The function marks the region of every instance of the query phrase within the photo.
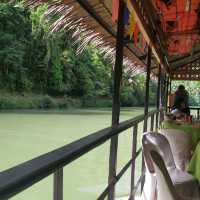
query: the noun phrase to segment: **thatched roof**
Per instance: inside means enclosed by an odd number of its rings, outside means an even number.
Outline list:
[[[109,58],[113,64],[115,60],[115,50],[117,30],[117,23],[112,21],[112,0],[54,0],[50,1],[44,0],[26,0],[26,4],[31,8],[35,7],[41,4],[46,3],[48,4],[48,10],[45,14],[46,17],[51,17],[56,15],[59,18],[53,23],[50,31],[54,32],[58,31],[62,29],[72,32],[72,36],[74,41],[79,41],[80,44],[77,50],[77,53],[81,53],[85,48],[88,44],[92,44],[96,46],[100,51],[104,57]],[[145,63],[146,53],[141,52],[132,44],[128,41],[125,45],[124,52],[124,65],[130,69],[131,69],[133,73],[137,73],[145,70]]]
[[[137,18],[140,29],[146,40],[152,47],[153,51],[152,62],[152,68],[155,75],[157,72],[157,61],[159,62],[172,79],[196,80],[200,80],[199,65],[198,65],[200,58],[200,29],[199,24],[200,0],[194,1],[168,0],[170,1],[156,0],[145,0],[145,4],[138,1],[134,1],[126,0],[127,4],[131,4],[131,10]],[[58,20],[52,25],[51,30],[53,32],[63,29],[67,31],[71,31],[74,41],[79,41],[80,45],[77,50],[77,53],[81,53],[90,42],[95,45],[105,57],[109,58],[113,64],[115,60],[115,50],[117,30],[117,23],[112,21],[112,0],[34,0],[25,0],[29,7],[33,7],[45,2],[48,3],[48,11],[44,14],[47,16],[59,16]],[[145,62],[147,53],[146,49],[142,51],[136,47],[132,41],[125,41],[124,56],[124,65],[134,72],[145,71]],[[190,23],[187,23],[188,19]]]
[[[140,15],[140,19],[144,21],[142,25],[146,27],[145,30],[149,32],[150,40],[156,48],[159,56],[163,62],[163,64],[172,79],[185,80],[200,80],[199,66],[200,54],[200,0],[190,1],[192,0],[143,0],[143,4],[142,1],[132,1],[132,3]]]
[[[178,67],[174,70],[173,71],[172,79],[177,80],[200,80],[200,61],[199,59],[193,62],[182,66],[178,68]]]

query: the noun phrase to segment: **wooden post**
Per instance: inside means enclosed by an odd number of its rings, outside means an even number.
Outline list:
[[[131,188],[129,200],[133,200],[135,199],[134,197],[134,193],[133,193],[135,185],[135,159],[132,163],[131,170]],[[133,131],[132,147],[132,158],[135,158],[136,157],[137,143],[137,138],[138,128],[138,124],[134,126]]]
[[[169,77],[167,77],[166,84],[165,98],[165,110],[167,113],[168,107],[168,102],[169,88]]]
[[[170,78],[169,87],[169,92],[171,95],[172,89],[172,80]]]
[[[165,107],[165,96],[166,92],[165,94],[166,86],[166,75],[164,75],[164,78],[162,80],[162,88],[161,92],[162,102],[162,107]]]
[[[152,51],[150,46],[148,46],[147,64],[147,66],[146,81],[146,85],[145,89],[146,89],[145,93],[144,110],[144,115],[145,115],[143,128],[143,132],[147,131],[147,127],[148,117],[145,116],[148,114],[149,98],[149,84],[150,80],[151,66],[151,61]],[[143,174],[145,170],[145,167],[144,158],[142,154],[142,174]],[[141,184],[141,192],[142,192],[145,180],[145,175],[143,179],[142,177]]]
[[[173,80],[169,79],[169,94],[168,95],[172,94],[172,81]],[[170,106],[168,109],[168,112],[170,112]],[[169,99],[168,98],[168,100],[169,100]]]
[[[166,99],[166,73],[164,77],[165,78],[161,78],[161,107],[165,107],[166,103],[165,105]],[[160,112],[159,113],[159,126],[161,126],[161,122],[162,122],[164,116],[164,112],[162,111]]]
[[[125,5],[124,6],[124,1],[119,1],[119,10],[117,35],[116,50],[116,56],[114,72],[114,87],[113,96],[112,117],[112,126],[113,128],[118,125],[119,121],[120,111],[120,88],[122,76],[123,56],[123,40],[124,28],[123,13]],[[108,184],[110,184],[115,177],[116,176],[117,160],[118,137],[118,136],[115,136],[111,138],[110,150],[109,163],[109,171]],[[112,186],[110,190],[108,196],[108,200],[114,200],[115,198],[115,186]]]
[[[148,114],[149,100],[149,84],[150,80],[151,66],[151,59],[152,51],[150,45],[148,48],[147,64],[146,82],[145,93],[144,109],[144,115],[147,115]],[[144,132],[147,131],[147,117],[144,121],[144,125],[143,130]]]
[[[155,114],[151,115],[151,122],[150,131],[153,131],[154,129],[154,115]]]
[[[53,200],[63,200],[63,168],[59,169],[54,173],[54,185]]]
[[[158,76],[157,91],[157,101],[156,106],[158,111],[160,108],[160,100],[161,86],[160,88],[161,84],[161,65],[159,65],[158,72]],[[158,128],[158,124],[159,114],[158,112],[156,115],[156,130]]]

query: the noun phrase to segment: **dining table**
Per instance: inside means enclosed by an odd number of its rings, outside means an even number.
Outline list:
[[[175,122],[163,121],[162,126],[161,128],[168,129],[176,129],[181,130],[187,134],[191,135],[191,142],[192,150],[193,152],[196,148],[196,147],[200,140],[200,123],[195,122],[191,123],[185,122]]]
[[[183,131],[186,133],[191,135],[191,140],[192,152],[192,157],[187,167],[187,172],[194,176],[194,177],[198,182],[200,185],[200,122],[198,121],[192,123],[182,122],[184,123],[170,122],[165,122],[165,120],[162,124],[162,128],[169,129],[178,129]]]
[[[196,147],[194,152],[193,153],[192,157],[188,165],[187,170],[190,174],[192,174],[198,182],[200,185],[200,142],[199,142]]]

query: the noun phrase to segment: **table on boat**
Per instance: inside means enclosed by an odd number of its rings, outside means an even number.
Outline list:
[[[189,106],[190,110],[196,110],[197,112],[197,119],[200,119],[200,107],[198,106],[190,106],[190,108]],[[168,112],[171,112],[171,108],[172,107],[168,106]]]
[[[197,145],[192,157],[191,161],[189,163],[187,171],[195,177],[200,184],[200,141]]]
[[[173,122],[163,122],[162,124],[162,128],[167,129],[176,129],[181,130],[190,135],[191,135],[191,139],[193,151],[194,151],[196,147],[200,140],[200,127],[197,123],[193,124],[189,124],[185,123],[181,124],[177,124]]]
[[[197,112],[197,119],[200,119],[200,107],[198,106],[190,106],[190,110],[196,110]]]
[[[188,172],[194,176],[199,183],[200,185],[200,124],[199,122],[191,124],[181,124],[179,125],[174,123],[164,122],[162,126],[164,127],[162,128],[168,129],[166,128],[173,129],[177,129],[182,130],[186,133],[191,135],[192,137],[192,141],[193,153],[192,158],[189,163],[187,170]]]

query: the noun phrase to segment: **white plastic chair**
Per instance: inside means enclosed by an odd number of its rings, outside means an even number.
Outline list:
[[[191,158],[192,143],[191,140],[192,140],[191,135],[188,134],[181,130],[175,129],[161,129],[159,132],[165,136],[168,140],[171,148],[175,163],[177,168],[183,171],[185,171],[188,164]]]
[[[152,175],[147,177],[144,186],[143,196],[149,196],[148,200],[154,200],[155,198],[155,189],[156,191],[155,182],[156,182],[155,171],[152,160],[150,155],[150,151],[154,150],[160,154],[164,160],[166,166],[171,179],[174,186],[179,194],[185,196],[189,196],[193,195],[194,196],[199,197],[198,186],[196,180],[193,178],[194,177],[186,172],[180,170],[176,167],[170,145],[167,139],[164,135],[154,132],[148,132],[144,134],[142,139],[143,153],[147,170],[147,174],[149,173]],[[150,185],[151,181],[154,184]],[[151,187],[148,189],[146,188]],[[152,180],[147,180],[150,179]]]
[[[153,164],[155,171],[157,182],[157,200],[199,200],[200,198],[198,197],[192,197],[194,196],[186,197],[180,196],[177,192],[174,186],[170,177],[167,169],[163,160],[161,156],[158,152],[152,150],[150,153]]]

